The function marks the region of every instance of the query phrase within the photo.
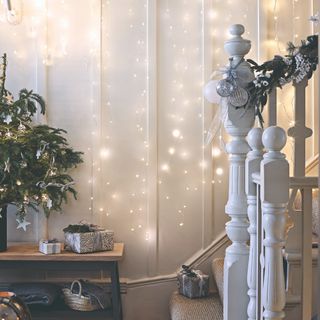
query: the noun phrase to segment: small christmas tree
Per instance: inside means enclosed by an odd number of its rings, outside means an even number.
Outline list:
[[[0,210],[6,210],[8,204],[16,205],[17,209],[17,219],[19,223],[24,223],[28,207],[38,211],[41,207],[48,218],[51,211],[61,211],[61,204],[67,201],[68,192],[76,198],[76,192],[73,187],[74,181],[67,171],[82,162],[81,152],[77,152],[70,148],[64,136],[65,130],[53,128],[46,125],[32,125],[32,118],[40,107],[41,114],[45,114],[45,102],[40,95],[26,89],[20,90],[18,99],[14,100],[13,96],[5,87],[7,60],[4,53],[0,70]]]

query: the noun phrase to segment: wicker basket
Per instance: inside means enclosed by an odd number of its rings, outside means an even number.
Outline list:
[[[67,306],[74,310],[81,311],[93,311],[99,309],[104,309],[103,305],[100,302],[98,298],[87,296],[82,295],[82,285],[80,281],[76,280],[74,281],[73,281],[70,288],[66,288],[62,289],[64,295],[64,299]],[[73,293],[73,288],[75,284],[77,284],[79,289],[78,293]]]

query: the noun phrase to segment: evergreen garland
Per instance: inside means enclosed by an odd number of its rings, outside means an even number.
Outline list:
[[[75,151],[69,146],[65,136],[66,130],[53,128],[46,125],[32,125],[32,118],[40,107],[41,114],[45,114],[45,102],[40,95],[26,89],[20,90],[18,99],[14,100],[13,95],[5,87],[7,60],[4,53],[0,67],[0,209],[9,204],[17,206],[17,217],[20,222],[24,221],[28,207],[38,211],[40,206],[48,218],[51,211],[61,211],[62,202],[67,202],[67,194],[71,193],[76,200],[76,191],[73,187],[74,181],[67,171],[75,167],[82,162],[82,152]]]
[[[268,94],[275,88],[282,88],[284,85],[293,81],[297,83],[301,82],[306,77],[310,79],[318,64],[318,35],[313,35],[301,42],[301,46],[296,47],[293,43],[289,42],[288,45],[288,54],[284,57],[277,55],[271,60],[259,65],[252,60],[248,59],[252,69],[255,73],[256,79],[249,84],[247,88],[250,98],[248,102],[248,106],[254,106],[256,115],[258,116],[261,126],[263,125],[263,121],[262,112],[267,102]]]

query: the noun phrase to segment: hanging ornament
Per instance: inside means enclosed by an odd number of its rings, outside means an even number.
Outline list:
[[[227,98],[228,104],[236,108],[243,107],[248,103],[249,97],[249,93],[245,88],[250,81],[252,81],[253,77],[250,70],[246,65],[242,65],[243,59],[241,59],[236,65],[232,65],[233,59],[230,59],[230,63],[228,67],[225,67],[222,71],[224,75],[224,79],[220,80],[217,85],[216,90],[219,95],[224,98]]]
[[[12,137],[12,133],[9,131],[7,131],[5,135],[7,137]]]
[[[27,162],[23,161],[20,162],[20,167],[22,168],[26,168],[27,166]]]
[[[247,104],[249,97],[247,90],[238,86],[235,89],[232,93],[228,98],[228,100],[229,104],[237,108],[245,106]]]
[[[219,104],[221,97],[218,95],[217,90],[216,91],[218,81],[216,80],[211,80],[205,85],[204,90],[204,95],[208,102],[209,101],[211,103]]]
[[[10,124],[12,122],[12,118],[11,115],[7,115],[4,120],[4,121],[6,124]]]
[[[57,168],[54,167],[50,169],[49,172],[49,176],[53,176],[56,175],[57,171]]]
[[[222,97],[226,97],[230,96],[235,89],[235,87],[231,82],[231,81],[227,79],[223,79],[219,81],[216,88],[217,93]]]
[[[20,131],[24,131],[26,128],[21,122],[19,126],[18,127],[19,132]]]
[[[24,197],[24,204],[27,205],[30,203],[29,197],[26,195]]]
[[[16,220],[18,224],[17,229],[23,229],[26,233],[27,226],[31,224],[32,223],[28,222],[25,218],[21,221],[18,219],[16,219]]]

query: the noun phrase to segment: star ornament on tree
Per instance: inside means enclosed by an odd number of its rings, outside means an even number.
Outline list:
[[[26,233],[27,226],[31,224],[30,222],[29,222],[25,219],[21,221],[18,219],[16,219],[16,220],[18,224],[17,229],[23,229]]]
[[[314,25],[318,25],[320,21],[320,15],[318,11],[315,15],[311,16],[309,20],[314,23],[316,24]]]

